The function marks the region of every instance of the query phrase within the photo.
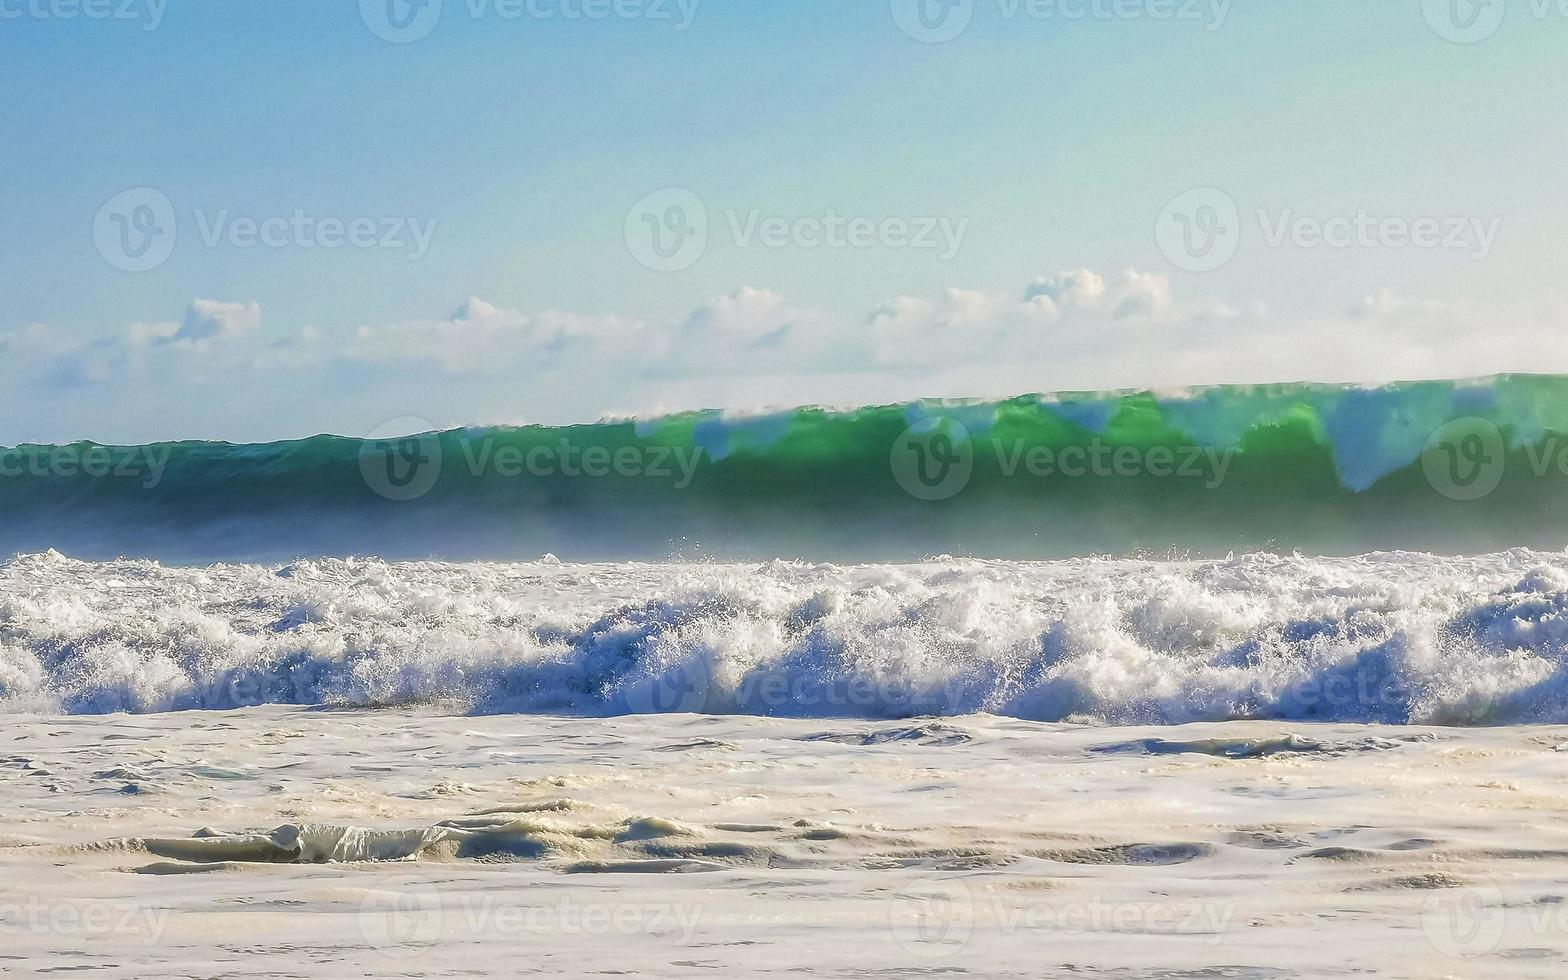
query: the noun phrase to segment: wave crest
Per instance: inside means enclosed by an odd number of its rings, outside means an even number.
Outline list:
[[[697,553],[736,560],[789,556],[848,561],[906,561],[941,552],[1032,560],[1096,554],[1222,554],[1263,550],[1350,554],[1380,549],[1481,553],[1516,546],[1556,549],[1568,543],[1568,377],[1507,376],[1468,382],[1434,381],[1371,388],[1302,384],[1021,397],[997,402],[919,403],[835,412],[809,408],[745,419],[712,412],[584,426],[469,429],[382,440],[327,436],[263,446],[185,443],[123,448],[80,446],[0,448],[0,553],[58,548],[86,557],[138,556],[185,562],[285,560],[303,555],[375,554],[390,558],[514,559],[549,552],[577,560],[656,558]]]

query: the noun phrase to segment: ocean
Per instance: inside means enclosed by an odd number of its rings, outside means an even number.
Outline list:
[[[1568,436],[1568,378],[1523,376],[1373,387],[1290,385],[1075,394],[742,415],[700,413],[581,426],[423,430],[405,420],[367,438],[324,436],[273,445],[20,446],[1,451],[0,711],[11,739],[0,760],[0,875],[42,883],[0,910],[8,955],[124,976],[201,976],[439,974],[456,947],[467,965],[559,972],[868,976],[889,968],[1102,977],[1553,975],[1568,941],[1562,752],[1568,737]]]

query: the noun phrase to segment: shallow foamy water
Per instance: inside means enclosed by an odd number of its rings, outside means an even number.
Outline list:
[[[108,977],[454,975],[505,973],[851,977],[919,973],[1027,977],[1558,976],[1568,950],[1568,837],[1562,829],[1565,729],[1544,726],[1476,729],[1243,722],[1136,728],[1065,726],[991,716],[873,721],[667,714],[628,717],[460,716],[413,712],[262,707],[233,712],[100,717],[13,715],[0,768],[0,905],[6,967],[27,976],[51,966]]]

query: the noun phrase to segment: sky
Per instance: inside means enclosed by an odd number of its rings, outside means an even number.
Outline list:
[[[486,423],[563,423],[700,408],[735,410],[1128,387],[1301,380],[1364,382],[1519,371],[1568,371],[1568,170],[1568,3],[1540,0],[796,0],[0,0],[0,321],[0,443],[190,439],[249,441]]]

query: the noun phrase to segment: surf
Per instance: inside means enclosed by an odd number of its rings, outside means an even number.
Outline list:
[[[1517,550],[1467,559],[1397,552],[1334,559],[1252,553],[1208,562],[1106,558],[1024,562],[944,558],[908,565],[803,563],[457,563],[338,559],[180,567],[145,561],[84,562],[48,552],[0,563],[0,714],[98,714],[240,709],[270,703],[368,710],[417,707],[476,714],[638,715],[666,713],[884,719],[990,714],[1035,721],[1093,724],[1177,724],[1248,719],[1443,725],[1568,723],[1568,555]],[[940,728],[921,728],[918,738],[945,739]]]
[[[1519,546],[1553,550],[1568,542],[1568,377],[1509,375],[1483,379],[1365,386],[1297,384],[1031,395],[995,401],[928,401],[850,409],[803,408],[752,415],[708,411],[580,425],[467,428],[362,439],[329,435],[263,445],[187,442],[134,446],[17,446],[0,451],[0,552],[60,551],[87,558],[140,557],[182,562],[267,561],[354,554],[406,559],[511,560],[552,553],[570,560],[628,560],[700,555],[732,561],[784,557],[840,561],[907,561],[942,553],[1016,559],[1175,554],[1202,557],[1257,551],[1347,555],[1383,549],[1471,555]]]

